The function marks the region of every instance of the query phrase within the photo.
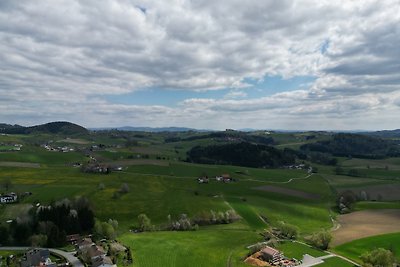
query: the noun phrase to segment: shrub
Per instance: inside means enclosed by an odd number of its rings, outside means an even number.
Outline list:
[[[390,251],[382,248],[378,248],[366,253],[365,253],[361,256],[361,260],[365,263],[364,264],[363,266],[368,267],[373,267],[377,266],[382,267],[392,267],[395,261],[394,254]]]
[[[316,247],[324,250],[328,249],[330,243],[332,239],[332,236],[330,232],[326,231],[320,231],[322,232],[314,233],[312,236],[309,241],[312,245]]]
[[[290,239],[296,239],[298,235],[298,229],[296,226],[282,222],[281,221],[278,225],[278,228],[280,232],[280,237]]]

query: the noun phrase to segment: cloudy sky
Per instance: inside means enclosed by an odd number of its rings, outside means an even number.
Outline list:
[[[240,128],[275,129],[317,129],[338,130],[361,129],[392,129],[400,127],[400,0],[337,0],[264,0],[199,0],[139,1],[121,0],[40,0],[0,0],[0,122],[30,125],[57,120],[67,120],[89,127],[118,126],[182,126],[211,129]]]

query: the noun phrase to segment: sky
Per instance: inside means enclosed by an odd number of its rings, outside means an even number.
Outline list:
[[[400,128],[400,0],[313,0],[212,0],[133,1],[129,0],[40,0],[0,0],[0,122],[27,126],[54,121],[69,121],[88,127],[145,126],[155,127],[176,126],[220,130],[228,128],[280,129],[291,130],[372,130]]]

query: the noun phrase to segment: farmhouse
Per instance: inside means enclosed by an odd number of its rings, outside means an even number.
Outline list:
[[[82,252],[84,251],[86,252],[93,244],[94,246],[94,243],[91,238],[85,238],[81,240],[82,241],[77,242],[76,246],[77,250]]]
[[[97,258],[96,260],[92,261],[92,267],[114,267],[116,266],[109,257],[105,257],[101,258]]]
[[[197,179],[198,183],[209,183],[209,179],[208,176],[202,176],[204,177],[200,177]]]
[[[106,252],[101,247],[94,245],[92,245],[87,251],[87,258],[91,260],[92,262],[98,260],[96,259],[101,259],[105,257],[106,256]]]
[[[283,260],[284,258],[284,256],[282,252],[280,252],[280,251],[268,246],[265,247],[265,248],[261,250],[261,254],[263,259],[273,264],[277,264]]]
[[[73,235],[68,235],[66,236],[66,240],[67,242],[72,244],[74,245],[81,241],[82,240],[81,236],[78,234],[71,234]]]
[[[217,176],[215,177],[216,181],[220,181],[225,183],[234,181],[234,179],[229,176],[231,175],[227,174],[223,174],[219,176]]]
[[[25,255],[24,259],[21,261],[20,266],[22,267],[41,266],[52,267],[56,267],[57,265],[51,261],[50,257],[50,253],[48,249],[33,249],[28,251]]]
[[[11,193],[4,195],[0,195],[0,203],[13,203],[17,201],[17,195],[15,193],[11,192]]]

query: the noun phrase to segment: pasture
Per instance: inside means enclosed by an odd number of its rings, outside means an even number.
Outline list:
[[[332,258],[323,259],[324,263],[323,263],[317,266],[319,267],[356,267],[353,264],[338,257],[330,257]]]
[[[122,235],[119,239],[124,245],[132,248],[133,256],[135,260],[135,266],[141,267],[162,266],[168,267],[191,266],[199,267],[220,266],[232,266],[243,267],[248,265],[244,264],[243,260],[247,252],[246,246],[260,241],[260,237],[256,232],[250,231],[219,228],[218,230],[201,230],[193,232],[159,232],[135,234],[130,233]]]
[[[0,220],[4,221],[24,215],[32,204],[46,204],[68,197],[85,196],[89,199],[98,219],[105,221],[111,218],[119,221],[118,238],[132,249],[136,266],[247,266],[241,261],[247,252],[246,246],[262,241],[259,232],[266,228],[273,227],[282,221],[299,227],[300,240],[317,231],[332,228],[332,218],[338,217],[341,228],[334,232],[334,245],[344,244],[334,249],[345,256],[348,252],[339,249],[347,242],[366,236],[395,231],[399,231],[400,205],[398,201],[372,201],[356,203],[355,210],[368,210],[345,215],[337,215],[334,208],[337,192],[353,188],[357,194],[364,189],[371,197],[378,198],[378,194],[383,195],[382,200],[396,200],[399,194],[400,161],[396,159],[378,160],[338,159],[344,170],[358,169],[362,177],[352,177],[345,175],[335,175],[335,167],[312,164],[318,168],[318,173],[310,175],[304,170],[250,168],[226,165],[194,164],[180,161],[191,147],[198,144],[218,144],[217,140],[205,139],[164,143],[162,136],[143,133],[134,134],[135,145],[127,147],[125,139],[117,135],[111,138],[105,134],[96,134],[68,139],[64,136],[39,136],[21,137],[13,135],[3,137],[25,145],[21,151],[0,153],[0,175],[13,181],[10,190],[19,193],[32,192],[31,196],[21,199],[20,203],[0,206]],[[163,225],[169,215],[173,218],[178,218],[180,214],[187,214],[190,218],[203,211],[225,211],[232,208],[242,217],[240,221],[227,225],[201,226],[199,231],[181,232],[156,232],[133,234],[127,231],[137,225],[137,216],[144,212],[156,227]],[[101,143],[109,147],[89,152],[100,162],[124,167],[123,171],[108,174],[84,173],[78,168],[71,167],[71,163],[88,161],[87,150],[79,148]],[[300,244],[287,242],[279,246],[288,257],[301,258],[304,253],[322,257],[325,253]],[[275,134],[280,147],[295,147],[312,141],[300,134]],[[57,145],[68,144],[72,147],[78,147],[78,151],[66,153],[47,151],[38,145],[51,138]],[[319,266],[352,266],[340,258],[332,257]],[[217,182],[213,177],[228,173],[236,181],[228,183]],[[209,184],[199,184],[196,179],[206,175],[211,178]],[[124,182],[129,186],[129,192],[116,195]],[[362,253],[360,248],[351,255],[353,259],[357,253]],[[391,188],[395,190],[390,195],[385,195]],[[395,211],[381,211],[389,208],[399,210]],[[316,139],[323,139],[327,137],[317,135]]]
[[[328,255],[327,253],[296,242],[292,242],[288,241],[289,242],[283,242],[279,244],[277,248],[283,252],[286,257],[290,258],[294,258],[300,260],[302,259],[304,254],[309,254],[310,256],[317,257]]]
[[[397,259],[400,260],[400,233],[392,233],[390,234],[380,235],[368,237],[352,241],[338,246],[333,249],[334,251],[355,261],[360,262],[359,256],[367,252],[380,247],[387,249],[392,251]]]

